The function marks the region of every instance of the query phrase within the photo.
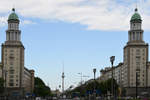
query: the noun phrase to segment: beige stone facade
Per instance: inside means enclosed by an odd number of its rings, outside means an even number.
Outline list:
[[[121,70],[123,66],[123,63],[119,63],[118,65],[113,67],[113,76],[116,81],[119,85],[122,85],[122,70]],[[101,75],[99,79],[100,81],[104,81],[109,79],[112,78],[112,67],[106,67],[106,68],[101,70],[100,73],[101,71]]]
[[[20,43],[22,42],[17,42],[7,41],[3,44],[2,45],[2,59],[3,69],[4,73],[3,74],[7,73],[6,77],[5,76],[4,74],[4,79],[6,78],[7,82],[6,87],[17,87],[15,88],[23,87],[23,78],[22,78],[24,75],[24,48],[22,44]]]
[[[148,62],[147,65],[147,72],[148,80],[147,78],[148,82],[147,80],[148,84],[148,87],[150,87],[150,62]]]
[[[148,45],[146,44],[132,45],[128,44],[125,48],[126,49],[124,49],[126,53],[125,53],[124,57],[127,57],[124,59],[124,63],[125,71],[127,71],[123,74],[127,74],[124,76],[127,76],[125,80],[127,80],[127,82],[123,85],[126,87],[136,87],[136,77],[138,77],[137,81],[139,82],[138,86],[141,87],[146,87],[147,85],[147,70],[148,54]],[[137,74],[139,76],[136,76],[136,72]]]
[[[2,61],[1,66],[2,64],[2,68],[0,71],[0,76],[1,76],[3,76],[4,79],[6,83],[5,82],[5,87],[7,87],[7,94],[10,95],[24,95],[27,93],[33,93],[34,85],[34,70],[28,70],[28,69],[24,67],[24,49],[25,49],[21,41],[21,32],[19,29],[19,19],[15,13],[14,9],[11,15],[10,13],[10,15],[8,21],[8,28],[6,31],[6,39],[5,43],[2,44],[2,58],[1,56]],[[2,71],[2,75],[1,74],[1,70]]]
[[[34,70],[29,70],[26,68],[24,68],[24,80],[23,84],[25,88],[26,93],[33,93],[34,87]]]

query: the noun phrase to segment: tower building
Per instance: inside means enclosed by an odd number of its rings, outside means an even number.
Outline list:
[[[128,32],[128,40],[127,44],[124,48],[124,63],[123,68],[124,74],[122,82],[122,85],[127,88],[129,94],[135,94],[136,91],[135,90],[137,86],[140,90],[138,91],[142,91],[142,89],[148,85],[147,65],[148,59],[148,44],[144,42],[143,37],[144,30],[143,32],[142,27],[142,19],[139,13],[138,14],[138,10],[136,7],[135,12],[131,18],[130,23],[130,30]],[[130,93],[131,92],[133,93]]]
[[[142,18],[138,12],[138,10],[136,7],[135,11],[130,20],[130,29],[128,32],[128,41],[124,48],[123,63],[120,63],[117,67],[116,65],[113,69],[109,67],[107,67],[103,70],[102,68],[101,73],[100,81],[101,80],[106,80],[110,78],[112,78],[112,69],[114,73],[114,78],[122,89],[123,91],[125,88],[126,92],[122,91],[122,94],[126,94],[126,96],[133,96],[131,97],[140,96],[150,96],[150,63],[148,57],[149,59],[149,46],[147,42],[146,44],[143,37],[144,33],[144,32],[142,28]]]
[[[28,88],[33,89],[33,83],[34,71],[31,71],[24,67],[24,49],[25,49],[21,41],[21,31],[19,29],[19,23],[20,23],[18,15],[15,13],[15,9],[13,8],[11,13],[8,18],[8,29],[6,31],[6,39],[5,43],[2,44],[2,57],[3,75],[5,82],[5,86],[7,89],[7,93],[9,94],[16,95],[23,95],[24,93],[28,93],[32,91],[34,90],[27,90],[26,91],[26,86],[28,86]],[[28,82],[29,80],[29,84]]]

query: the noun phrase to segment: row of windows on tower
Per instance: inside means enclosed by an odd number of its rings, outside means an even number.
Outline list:
[[[7,41],[11,40],[12,41],[20,41],[20,33],[16,32],[8,32],[6,38]]]
[[[132,23],[130,26],[130,29],[133,30],[140,30],[141,28],[141,23],[135,23],[137,24],[133,23],[135,24]]]
[[[142,32],[132,32],[134,33],[130,33],[129,37],[130,35],[129,39],[130,37],[130,41],[142,41],[143,35],[142,37]]]
[[[10,30],[18,30],[19,28],[19,24],[17,23],[9,23],[8,28]]]

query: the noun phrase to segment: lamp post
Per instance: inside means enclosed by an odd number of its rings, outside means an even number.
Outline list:
[[[80,75],[81,79],[80,86],[81,84],[80,94],[80,98],[81,98],[83,86],[82,85],[83,79],[81,78],[85,77],[89,77],[90,76],[86,76],[82,74],[82,72],[81,72],[77,74],[79,74]]]
[[[138,92],[138,86],[139,84],[138,77],[140,70],[141,69],[136,69],[136,98],[137,100]]]
[[[95,80],[96,68],[93,69],[94,76],[94,80]]]
[[[4,71],[5,83],[5,97],[7,94],[7,72],[9,71],[5,70],[2,70]]]
[[[96,88],[95,84],[96,86],[95,76],[96,72],[96,68],[93,69],[94,76],[94,100],[96,100],[96,89],[95,88]]]
[[[83,75],[82,77],[82,71],[81,73],[77,73],[80,75],[81,79],[80,85],[82,85],[82,79]]]
[[[112,96],[114,100],[114,87],[113,78],[114,80],[113,73],[113,66],[115,58],[115,56],[111,56],[110,59],[111,64],[112,68],[112,81],[111,79],[112,83],[111,81],[112,85],[111,83],[112,92]]]

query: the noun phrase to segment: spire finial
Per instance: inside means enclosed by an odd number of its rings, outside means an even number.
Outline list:
[[[15,8],[12,8],[12,11],[15,12]]]
[[[138,10],[136,6],[135,11],[136,13]]]

